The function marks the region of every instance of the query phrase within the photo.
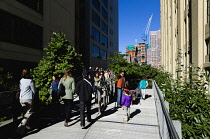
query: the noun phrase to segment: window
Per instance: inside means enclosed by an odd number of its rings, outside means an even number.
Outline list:
[[[112,11],[113,10],[111,5],[110,7],[110,11]]]
[[[92,20],[99,28],[100,26],[100,18],[96,13],[96,11],[95,13],[92,9]]]
[[[108,8],[108,0],[102,0],[102,2],[105,6],[106,7]]]
[[[94,45],[92,45],[92,56],[97,57],[99,56],[99,51],[100,51],[99,47],[98,47]]]
[[[96,30],[93,26],[92,28],[92,38],[97,41],[100,42],[100,34],[98,30]]]
[[[111,17],[110,18],[110,23],[113,23],[113,21]]]
[[[94,7],[98,10],[99,13],[100,11],[100,2],[97,0],[92,0],[92,3]]]
[[[108,20],[108,14],[104,8],[102,8],[102,15],[104,18],[104,19]]]
[[[113,42],[111,40],[110,42],[110,46],[113,46]]]
[[[43,0],[17,0],[17,1],[30,8],[42,14],[43,14]]]
[[[101,55],[102,59],[106,59],[107,57],[107,52],[103,50],[101,50]]]
[[[113,34],[113,30],[111,28],[110,30],[110,34],[112,35]]]
[[[102,21],[102,31],[107,34],[108,34],[108,27],[106,23]]]
[[[108,40],[103,34],[102,37],[102,43],[101,41],[102,45],[103,45],[107,47],[108,47]]]
[[[5,11],[1,10],[0,11],[0,17],[4,20],[1,20],[0,25],[0,32],[1,30],[0,37],[0,41],[2,41],[15,44],[24,46],[36,49],[42,50],[44,48],[42,47],[43,41],[43,28],[37,25],[19,17],[13,15]]]

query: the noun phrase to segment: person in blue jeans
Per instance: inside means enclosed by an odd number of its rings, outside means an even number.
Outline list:
[[[141,91],[141,95],[143,96],[141,96],[144,101],[145,99],[146,92],[146,88],[148,85],[147,78],[146,77],[142,77],[144,78],[139,82],[138,87],[138,89],[142,90]]]
[[[121,72],[118,77],[117,84],[116,88],[117,86],[117,107],[121,107],[121,102],[123,89],[126,88],[126,81],[124,75],[126,73],[122,72]]]

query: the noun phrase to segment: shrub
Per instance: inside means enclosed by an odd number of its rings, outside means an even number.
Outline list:
[[[64,34],[62,33],[53,33],[53,38],[52,36],[51,41],[44,49],[44,50],[46,54],[39,62],[37,67],[33,69],[32,74],[35,81],[36,87],[40,88],[39,89],[39,96],[40,100],[46,104],[48,104],[50,101],[49,89],[51,85],[52,77],[53,75],[57,75],[61,77],[66,69],[71,69],[74,75],[81,74],[83,68],[83,64],[80,59],[81,59],[81,54],[76,53],[74,47],[70,46],[70,42],[66,39]]]

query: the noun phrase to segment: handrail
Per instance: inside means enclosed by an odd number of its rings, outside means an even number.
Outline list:
[[[161,97],[160,90],[155,81],[153,81],[153,84],[156,89],[158,96],[160,100],[161,105],[164,115],[164,116],[166,120],[167,125],[169,128],[168,127],[169,132],[172,137],[172,139],[180,139],[176,131],[172,121],[170,118],[168,111],[164,103],[163,97]]]

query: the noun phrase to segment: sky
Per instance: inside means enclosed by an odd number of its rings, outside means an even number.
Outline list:
[[[135,45],[138,43],[143,43],[144,41],[140,38],[142,37],[144,33],[149,19],[152,13],[153,15],[149,31],[155,31],[160,30],[160,0],[118,0],[119,6],[119,51],[123,54],[125,54],[126,48],[126,46],[131,45]],[[135,41],[137,38],[137,43]]]

